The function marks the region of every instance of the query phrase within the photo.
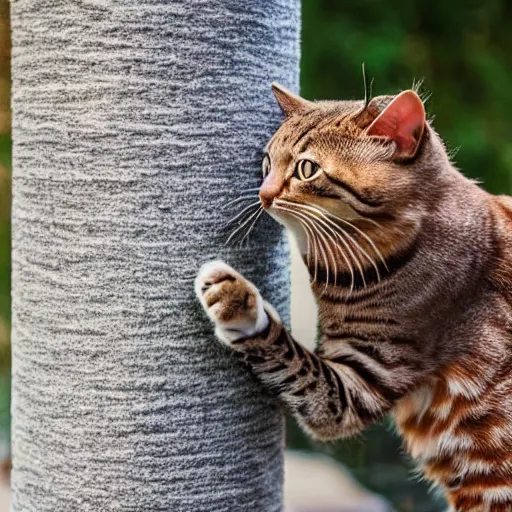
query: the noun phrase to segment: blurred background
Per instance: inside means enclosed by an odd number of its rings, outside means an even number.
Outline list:
[[[5,446],[8,442],[9,432],[10,350],[10,341],[9,337],[10,325],[10,188],[11,149],[10,132],[11,118],[9,105],[10,101],[10,48],[9,9],[8,0],[0,0],[0,461],[5,452]]]
[[[435,116],[435,127],[455,154],[455,160],[466,175],[479,179],[487,190],[496,193],[512,193],[512,79],[512,34],[508,27],[512,9],[512,3],[502,0],[473,1],[459,0],[404,1],[400,0],[303,0],[303,17],[301,94],[310,99],[363,98],[361,63],[366,62],[368,78],[374,78],[373,94],[391,94],[410,87],[414,81],[423,80],[424,91],[432,95],[426,106],[430,116]],[[384,496],[398,511],[431,512],[444,510],[441,500],[427,490],[427,485],[412,476],[409,460],[402,455],[400,442],[394,434],[392,425],[387,421],[354,440],[329,444],[312,443],[291,421],[288,426],[288,446],[303,452],[326,454],[329,458],[306,462],[291,457],[289,471],[291,481],[297,466],[308,469],[310,479],[321,470],[324,482],[336,481],[342,490],[342,480],[348,485],[341,495],[359,492],[352,482],[353,477],[367,488]],[[9,32],[7,0],[0,0],[0,452],[8,446],[9,429],[10,303],[10,191]],[[304,276],[298,270],[294,272],[294,292],[292,307],[293,326],[299,339],[306,339],[314,329],[314,324],[305,325],[303,318],[314,315],[314,306],[307,292]],[[351,511],[378,511],[377,505],[355,505]],[[352,476],[327,462],[334,459],[342,463]],[[329,508],[321,511],[347,510]]]

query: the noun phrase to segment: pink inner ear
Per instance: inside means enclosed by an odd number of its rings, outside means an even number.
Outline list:
[[[425,111],[422,101],[414,91],[411,90],[400,93],[373,122],[367,130],[367,135],[385,137],[394,140],[397,146],[397,151],[395,156],[402,157],[411,157],[415,154],[425,126]]]

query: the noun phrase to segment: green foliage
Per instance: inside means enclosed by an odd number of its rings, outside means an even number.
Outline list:
[[[509,50],[511,36],[505,24],[512,12],[512,3],[496,0],[482,2],[458,0],[451,2],[436,0],[432,2],[392,0],[384,2],[373,0],[303,0],[302,75],[302,94],[309,98],[363,98],[361,63],[366,62],[368,76],[374,78],[374,94],[391,94],[412,86],[414,80],[424,80],[424,89],[432,95],[426,106],[430,115],[435,115],[434,125],[450,149],[461,149],[456,156],[456,163],[466,175],[480,179],[487,189],[495,193],[512,193],[512,142],[509,115],[512,111],[512,73],[512,54]]]

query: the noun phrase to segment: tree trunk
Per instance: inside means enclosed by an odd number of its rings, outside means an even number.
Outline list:
[[[12,397],[13,475],[13,511],[256,512],[281,510],[283,420],[279,410],[248,373],[213,339],[212,328],[199,308],[193,293],[193,279],[201,263],[220,256],[255,281],[287,320],[288,314],[288,250],[282,232],[270,221],[259,227],[248,248],[227,250],[213,232],[234,213],[219,208],[242,190],[260,184],[259,157],[280,116],[269,89],[273,79],[296,89],[298,82],[299,0],[40,0],[17,0],[12,3],[13,53],[13,380]]]

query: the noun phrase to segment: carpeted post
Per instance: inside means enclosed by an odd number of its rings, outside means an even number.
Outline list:
[[[212,330],[193,295],[193,278],[201,263],[220,256],[255,281],[286,319],[288,314],[288,250],[282,233],[273,222],[263,223],[245,249],[226,249],[212,233],[234,213],[219,208],[241,190],[259,185],[261,150],[281,117],[269,87],[273,79],[297,89],[298,83],[299,0],[17,0],[12,2],[13,58],[13,274],[13,386],[12,390],[13,512],[131,511],[136,512],[261,512],[281,510],[283,420],[280,412],[246,371],[213,339]]]

